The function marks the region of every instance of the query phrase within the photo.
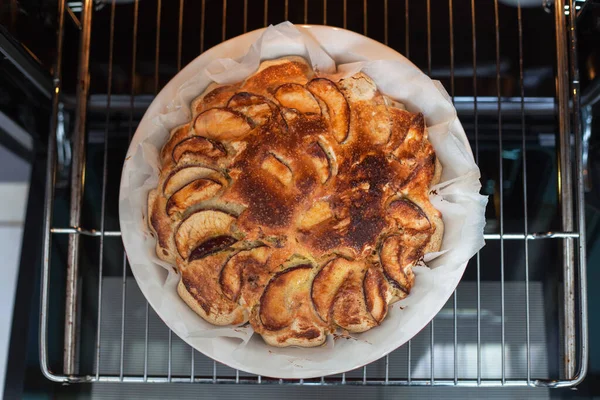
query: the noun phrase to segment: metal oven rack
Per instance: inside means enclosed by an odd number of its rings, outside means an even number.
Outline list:
[[[531,9],[510,8],[503,2],[447,1],[337,0],[213,0],[169,2],[158,0],[60,2],[51,130],[49,134],[41,289],[40,346],[41,369],[48,379],[58,382],[167,382],[337,385],[574,386],[585,378],[588,354],[583,193],[578,81],[575,34],[578,4],[572,0],[549,2],[545,12],[540,9],[544,43],[550,50],[549,79],[556,82],[550,93],[528,95],[524,67],[531,58],[524,44]],[[129,270],[118,230],[116,191],[124,152],[142,113],[163,84],[197,53],[236,34],[284,20],[300,23],[333,24],[371,36],[401,51],[433,77],[442,80],[452,96],[483,174],[493,177],[485,238],[488,244],[469,264],[465,279],[439,315],[411,342],[371,365],[343,374],[302,381],[280,380],[251,375],[222,366],[190,348],[168,330],[144,300]],[[538,199],[529,187],[538,177],[531,177],[532,134],[543,115],[546,133],[536,136],[551,141],[545,151],[556,167],[549,170],[550,192],[557,205],[553,223],[539,224],[530,217],[545,205],[530,203]],[[538,248],[551,251],[551,257],[533,260]],[[507,191],[521,190],[518,203],[509,202]],[[516,78],[505,81],[507,59]],[[176,27],[165,40],[167,19]],[[466,26],[470,35],[458,37],[459,26]],[[461,55],[467,54],[467,66],[457,64]],[[507,168],[512,153],[521,155]],[[533,273],[543,262],[546,273]],[[436,68],[437,59],[442,59],[446,68]],[[504,216],[518,209],[514,220]],[[514,265],[520,265],[519,274],[511,272]]]

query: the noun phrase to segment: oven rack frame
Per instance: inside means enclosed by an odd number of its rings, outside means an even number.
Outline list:
[[[79,348],[77,322],[78,282],[80,271],[80,239],[87,236],[99,242],[101,255],[96,267],[101,277],[103,265],[102,252],[105,240],[120,236],[120,231],[104,229],[107,159],[105,155],[102,189],[101,225],[97,227],[81,227],[81,205],[85,186],[86,120],[89,107],[104,108],[109,116],[111,106],[133,107],[148,101],[132,91],[130,96],[112,95],[111,88],[114,17],[117,1],[99,3],[89,0],[75,3],[59,0],[56,63],[54,67],[53,110],[48,145],[43,250],[39,349],[42,373],[50,380],[63,383],[96,382],[120,382],[165,383],[172,382],[316,385],[344,385],[481,386],[486,387],[509,386],[569,387],[579,384],[586,375],[588,355],[585,237],[584,191],[578,72],[576,60],[576,0],[557,0],[548,6],[554,17],[556,56],[556,96],[551,103],[524,97],[523,81],[522,16],[520,5],[518,9],[518,29],[521,97],[511,98],[478,97],[474,86],[475,97],[452,97],[457,107],[482,112],[496,113],[500,121],[503,114],[510,111],[521,115],[523,124],[527,109],[545,109],[558,115],[559,195],[563,230],[555,232],[529,232],[526,221],[522,232],[504,232],[502,206],[500,210],[500,233],[485,234],[486,241],[500,241],[501,250],[502,354],[502,376],[496,379],[483,378],[481,360],[480,259],[477,255],[477,327],[477,378],[460,378],[457,369],[457,348],[460,341],[456,329],[457,301],[454,295],[454,379],[436,377],[434,370],[434,334],[431,328],[431,375],[427,378],[411,376],[411,342],[408,343],[408,375],[402,378],[392,378],[389,366],[389,356],[385,356],[385,370],[381,376],[368,376],[368,366],[363,367],[363,378],[336,376],[305,380],[285,380],[239,374],[221,377],[214,361],[212,375],[195,375],[194,358],[203,356],[191,348],[190,374],[186,376],[172,374],[172,331],[168,332],[168,365],[166,374],[154,375],[148,372],[148,328],[149,308],[146,302],[144,372],[136,375],[125,374],[123,363],[124,356],[125,296],[127,261],[123,253],[121,350],[119,374],[101,374],[100,346],[102,309],[98,310],[98,323],[95,356],[95,372],[88,374],[79,373],[77,362]],[[504,306],[504,241],[520,241],[525,249],[526,265],[528,243],[539,240],[551,240],[562,247],[563,295],[561,313],[561,342],[563,355],[560,376],[549,379],[538,379],[531,375],[529,309],[529,279],[525,277],[526,303],[527,373],[518,379],[505,377]],[[62,84],[64,33],[67,19],[73,21],[80,31],[80,38],[72,154],[69,226],[55,226],[53,217],[57,172],[57,138],[63,101]],[[63,367],[61,371],[50,370],[49,362],[48,319],[49,298],[52,284],[50,273],[52,242],[59,234],[68,238],[68,257],[65,267],[67,279],[66,283]],[[100,100],[89,93],[90,41],[94,11],[101,7],[111,7],[111,26],[108,94]],[[500,93],[500,73],[498,0],[494,0],[497,85]],[[132,45],[133,69],[135,65],[139,0],[135,0]],[[427,27],[429,70],[431,70],[431,0],[427,0]],[[473,68],[476,74],[475,0],[471,0],[473,31]],[[449,0],[450,56],[454,63],[452,0]],[[388,0],[378,0],[383,2],[384,43],[388,42]],[[227,38],[227,0],[221,0],[223,9],[222,40]],[[362,34],[368,35],[367,16],[368,0],[363,0],[364,21]],[[269,0],[264,0],[264,26],[271,22],[268,16]],[[309,0],[304,0],[304,19],[295,23],[307,23]],[[323,0],[323,24],[327,25],[328,1]],[[247,29],[248,0],[244,0],[244,33]],[[181,68],[181,25],[178,42],[178,69]],[[201,21],[201,49],[204,50],[204,12]],[[407,38],[409,31],[409,0],[405,12]],[[347,0],[343,1],[343,26],[347,20]],[[288,20],[289,1],[285,0],[283,20]],[[159,3],[156,24],[160,33],[160,0],[155,0]],[[498,144],[502,147],[502,126],[498,130]],[[102,283],[98,290],[98,304],[102,304]],[[180,26],[182,18],[184,0],[180,0]],[[451,69],[451,82],[453,95],[454,78],[453,63]],[[525,150],[525,130],[523,126],[523,150]],[[158,73],[154,85],[158,92]],[[202,0],[203,11],[206,0]],[[526,199],[523,205],[526,213]]]

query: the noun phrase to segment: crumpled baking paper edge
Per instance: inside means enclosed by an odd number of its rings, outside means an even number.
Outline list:
[[[366,61],[361,57],[347,52],[343,58],[359,61],[339,65],[327,54],[309,30],[296,28],[289,21],[266,29],[240,60],[217,59],[170,94],[172,100],[155,112],[149,129],[136,131],[140,138],[128,152],[121,181],[120,204],[121,231],[132,269],[140,287],[160,317],[180,336],[205,354],[243,370],[276,377],[297,376],[308,377],[349,370],[365,363],[365,354],[386,354],[407,341],[428,323],[444,304],[458,283],[470,258],[484,245],[483,234],[487,197],[480,196],[480,174],[464,131],[458,119],[450,98],[440,83],[431,80],[406,59]],[[179,277],[170,266],[155,256],[155,240],[146,225],[148,191],[155,187],[158,179],[159,153],[172,128],[191,120],[189,105],[212,81],[221,84],[234,83],[244,79],[257,69],[261,60],[281,57],[287,55],[300,55],[309,60],[317,74],[337,80],[362,70],[375,81],[382,92],[405,105],[409,111],[424,113],[430,140],[443,167],[442,181],[431,189],[430,200],[443,213],[445,232],[441,251],[425,257],[429,267],[415,267],[415,285],[407,298],[393,305],[382,325],[367,332],[343,339],[329,338],[327,344],[318,348],[274,348],[266,345],[249,327],[215,327],[202,320],[180,299],[175,290]]]

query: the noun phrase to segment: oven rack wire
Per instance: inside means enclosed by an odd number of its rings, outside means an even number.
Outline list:
[[[576,3],[572,0],[556,0],[549,10],[554,18],[553,42],[556,47],[555,71],[556,91],[554,99],[549,102],[525,97],[523,78],[523,24],[521,6],[517,11],[517,33],[519,48],[519,74],[520,96],[507,98],[500,96],[500,28],[498,0],[494,1],[495,38],[476,37],[476,1],[470,0],[472,36],[473,97],[454,97],[454,37],[453,0],[448,0],[448,32],[450,43],[450,93],[457,107],[473,115],[475,134],[474,152],[479,163],[477,135],[478,115],[495,115],[498,121],[497,144],[502,150],[503,142],[502,118],[509,113],[520,116],[522,126],[522,151],[526,155],[525,116],[535,111],[555,113],[558,123],[558,143],[556,149],[562,230],[552,232],[531,232],[527,224],[527,198],[523,200],[524,217],[522,231],[509,232],[504,230],[502,155],[498,160],[500,175],[499,231],[485,234],[485,240],[500,242],[500,289],[496,300],[500,303],[500,373],[494,377],[486,373],[487,363],[482,362],[485,339],[482,335],[482,322],[486,317],[481,307],[481,294],[487,285],[479,279],[482,266],[480,255],[476,256],[477,281],[470,292],[474,297],[476,342],[473,347],[476,357],[476,374],[466,376],[459,372],[459,355],[463,345],[459,326],[459,294],[449,300],[450,322],[442,325],[453,338],[447,354],[452,354],[449,373],[436,374],[435,342],[440,328],[435,329],[436,318],[423,333],[429,346],[428,374],[415,375],[414,347],[411,342],[377,362],[378,366],[366,366],[350,373],[307,380],[281,380],[252,375],[233,370],[222,373],[223,367],[187,346],[184,366],[181,357],[173,352],[177,340],[170,330],[161,339],[168,350],[161,374],[151,371],[150,327],[154,330],[152,311],[147,302],[142,307],[144,329],[139,332],[143,350],[143,369],[131,374],[124,363],[133,349],[127,346],[128,297],[135,283],[128,275],[127,259],[123,251],[121,277],[117,277],[119,292],[116,310],[104,310],[107,300],[103,288],[104,247],[111,241],[120,241],[120,231],[106,228],[108,125],[112,111],[144,108],[153,97],[139,95],[132,82],[130,96],[112,93],[114,45],[116,40],[131,40],[132,76],[136,70],[137,49],[140,41],[152,39],[138,37],[140,1],[133,0],[132,38],[115,38],[115,15],[120,7],[117,0],[70,2],[59,0],[58,13],[57,54],[54,70],[53,111],[48,145],[41,294],[40,333],[39,341],[41,369],[49,380],[65,383],[90,382],[174,382],[321,385],[508,386],[564,387],[577,385],[586,375],[588,352],[585,259],[585,221],[584,217],[578,74],[576,62]],[[560,374],[539,378],[534,375],[530,306],[530,290],[528,249],[534,242],[551,241],[562,248],[561,270],[562,300],[556,318],[560,320]],[[57,134],[61,126],[64,95],[63,57],[66,25],[72,21],[79,32],[79,41],[72,149],[69,220],[68,225],[56,226],[54,216],[58,167]],[[505,242],[519,242],[524,249],[525,275],[523,282],[525,317],[524,323],[526,367],[519,376],[509,376],[506,369],[508,349],[505,330],[507,294],[504,273]],[[100,186],[99,226],[85,226],[81,224],[83,193],[89,183],[85,178],[85,161],[88,144],[88,116],[90,109],[104,112],[107,124],[104,139],[103,177]],[[292,22],[308,24],[309,7],[322,7],[322,22],[325,26],[333,13],[342,14],[342,27],[348,26],[348,7],[361,3],[363,20],[361,33],[368,36],[373,14],[367,18],[371,3],[380,2],[384,44],[388,44],[390,33],[389,0],[343,0],[341,9],[333,0],[288,1],[262,0],[264,27],[275,21],[269,10],[276,3],[284,8],[280,20],[290,20],[290,7],[302,2],[303,10]],[[93,269],[100,278],[97,290],[97,323],[93,352],[93,369],[81,372],[79,359],[83,344],[80,339],[80,321],[81,275]],[[110,10],[107,96],[90,95],[90,54],[93,16],[102,8]],[[49,338],[49,311],[51,294],[54,284],[50,268],[65,269],[66,287],[62,304],[64,308],[63,364],[51,369],[49,358],[56,341]],[[477,51],[482,44],[495,47],[497,97],[477,96]],[[115,370],[107,372],[102,365],[106,343],[101,330],[103,314],[110,311],[120,315],[120,327],[115,337],[119,353]],[[427,22],[426,26],[427,72],[431,73],[432,64],[431,16],[441,2],[427,0]],[[81,245],[83,238],[94,241],[99,247],[99,258],[95,264],[82,266]],[[159,65],[161,22],[161,0],[147,0],[157,2],[156,25],[156,56],[154,92],[160,90]],[[68,240],[67,260],[59,265],[52,262],[53,243],[60,238]],[[405,55],[410,56],[411,12],[412,1],[406,0],[404,4]],[[185,0],[180,0],[176,70],[182,67],[182,29]],[[228,38],[227,14],[235,12],[227,0],[219,0],[222,11],[221,41]],[[202,0],[200,20],[200,51],[205,51],[205,6],[211,0]],[[243,32],[248,31],[248,8],[259,2],[243,0]],[[400,375],[393,371],[396,352],[401,352],[405,364]],[[523,158],[523,187],[526,194],[527,179],[526,162]],[[208,366],[208,371],[198,371],[198,359]],[[130,137],[135,127],[129,126]]]

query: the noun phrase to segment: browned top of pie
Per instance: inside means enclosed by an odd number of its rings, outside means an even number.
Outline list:
[[[361,73],[336,82],[317,76],[303,59],[296,57],[263,62],[256,73],[239,84],[211,87],[192,103],[193,121],[174,129],[161,152],[160,184],[149,195],[149,222],[157,238],[157,256],[177,266],[181,279],[177,292],[202,318],[217,325],[238,324],[248,321],[267,343],[277,346],[316,346],[337,329],[360,333],[381,323],[391,303],[408,295],[413,284],[412,268],[426,252],[439,250],[443,231],[441,215],[428,200],[429,187],[439,180],[441,169],[427,135],[423,116],[406,111],[380,93],[370,78]]]

